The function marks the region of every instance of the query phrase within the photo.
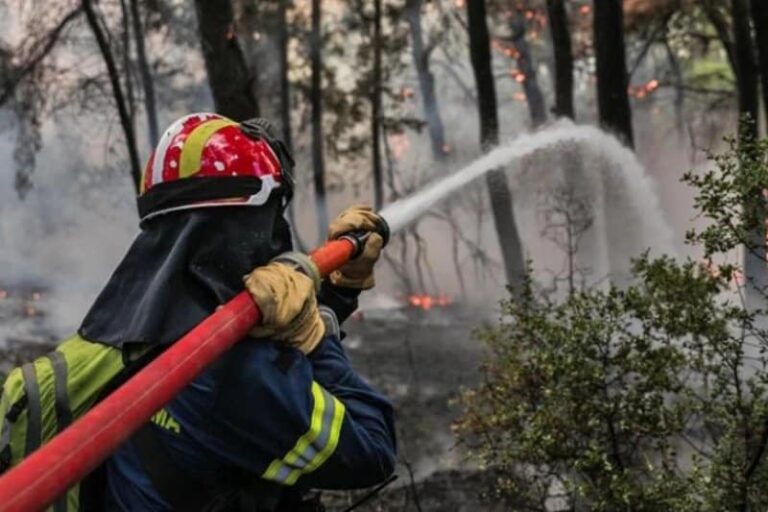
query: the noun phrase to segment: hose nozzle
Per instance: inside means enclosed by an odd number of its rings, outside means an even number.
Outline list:
[[[339,238],[348,240],[353,244],[355,248],[353,253],[351,259],[358,257],[363,251],[365,244],[371,233],[371,231],[353,231],[343,235]],[[384,218],[377,214],[376,216],[377,224],[375,232],[381,236],[383,240],[383,245],[386,246],[390,240],[390,229],[388,224]]]

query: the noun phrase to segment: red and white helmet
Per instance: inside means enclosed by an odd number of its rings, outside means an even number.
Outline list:
[[[257,119],[239,123],[214,113],[198,113],[185,116],[175,122],[166,130],[149,159],[142,177],[138,202],[141,222],[168,212],[197,208],[238,205],[261,206],[276,192],[280,192],[289,201],[293,188],[292,173],[293,161],[284,145],[272,135],[269,125],[265,121]]]

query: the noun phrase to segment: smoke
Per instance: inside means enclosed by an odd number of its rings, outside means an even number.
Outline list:
[[[546,151],[546,160],[575,154],[568,146],[577,145],[585,157],[578,168],[584,173],[578,181],[587,183],[588,199],[594,204],[598,219],[595,226],[603,231],[596,236],[604,238],[600,247],[608,251],[609,268],[595,268],[599,275],[612,274],[615,280],[624,278],[629,270],[630,259],[649,249],[654,254],[675,254],[672,232],[661,213],[659,201],[652,182],[632,151],[622,145],[613,137],[591,126],[575,126],[567,121],[560,121],[549,128],[532,134],[525,134],[496,148],[463,168],[442,179],[437,180],[413,195],[386,206],[380,213],[389,223],[393,233],[399,232],[437,205],[465,189],[473,182],[493,169],[507,167],[517,196],[525,198],[535,197],[538,190],[551,190],[562,183],[562,173],[552,172],[558,168],[547,165],[521,165],[521,160]],[[517,221],[524,240],[536,240],[535,221],[530,214],[533,210],[529,201],[524,200]]]
[[[42,292],[41,305],[45,315],[46,329],[59,339],[72,333],[124,252],[137,230],[137,217],[127,170],[118,164],[109,166],[109,150],[103,138],[93,145],[50,123],[44,126],[45,146],[39,157],[35,186],[24,200],[19,199],[13,186],[12,144],[5,138],[0,139],[0,161],[5,163],[0,171],[0,284],[12,295],[16,289],[36,288]],[[0,340],[6,337],[0,331]],[[13,329],[12,323],[4,328]]]

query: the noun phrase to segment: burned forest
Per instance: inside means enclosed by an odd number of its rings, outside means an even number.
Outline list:
[[[0,396],[0,512],[36,510],[457,512],[768,511],[768,3],[757,0],[0,0]]]

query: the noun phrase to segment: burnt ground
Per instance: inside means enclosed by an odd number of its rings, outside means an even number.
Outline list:
[[[468,461],[452,435],[451,424],[460,412],[454,400],[461,388],[476,383],[483,348],[470,334],[478,322],[477,318],[462,312],[461,308],[453,307],[428,311],[395,308],[367,311],[347,321],[344,327],[347,334],[344,344],[356,370],[393,401],[396,410],[399,448],[397,481],[356,511],[456,511],[494,511],[509,510],[500,500],[493,498],[494,477],[488,471],[480,471]],[[44,298],[41,291],[33,289],[16,289],[0,294],[0,381],[11,368],[45,353],[53,348],[58,340],[46,326]],[[343,511],[366,492],[348,493],[336,492],[323,495],[330,511]]]
[[[452,434],[451,424],[461,411],[455,401],[461,388],[473,385],[479,377],[478,369],[482,359],[482,347],[470,334],[479,321],[455,307],[430,311],[412,310],[391,310],[365,316],[362,320],[350,319],[345,326],[348,336],[344,342],[355,368],[376,387],[392,399],[396,409],[399,449],[398,480],[376,497],[356,511],[508,511],[509,507],[493,496],[494,478],[489,472],[479,470],[468,460]],[[325,497],[331,511],[342,511],[362,494],[326,493]]]

